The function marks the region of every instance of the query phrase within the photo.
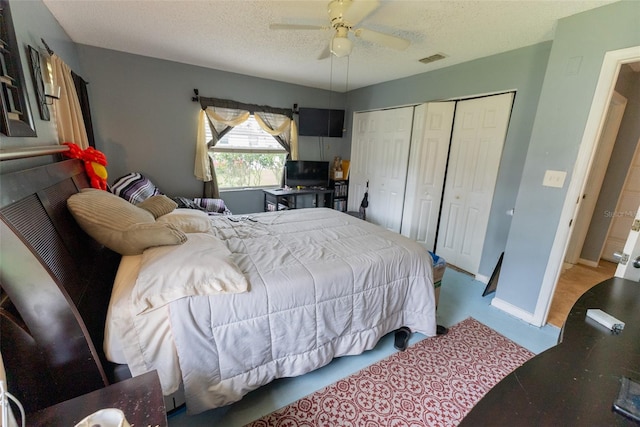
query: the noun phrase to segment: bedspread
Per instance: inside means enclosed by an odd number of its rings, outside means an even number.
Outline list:
[[[257,214],[247,217],[212,217],[213,232],[232,252],[233,260],[249,280],[250,292],[185,298],[172,302],[169,306],[171,329],[179,360],[188,412],[192,414],[238,401],[247,393],[277,378],[301,375],[329,363],[334,357],[360,353],[373,347],[382,336],[402,326],[429,336],[435,335],[436,323],[431,257],[419,244],[398,234],[331,209],[314,208]]]

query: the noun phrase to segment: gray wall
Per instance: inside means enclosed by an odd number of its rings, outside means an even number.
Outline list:
[[[479,269],[479,274],[490,276],[500,255],[504,251],[511,224],[511,217],[506,215],[506,211],[514,207],[524,164],[536,110],[551,47],[551,43],[547,42],[532,46],[426,73],[349,92],[349,108],[353,111],[365,110],[445,99],[466,97],[488,93],[515,90],[516,94],[510,123],[501,161],[482,258]]]
[[[519,186],[513,221],[509,235],[497,290],[496,297],[526,312],[533,313],[540,293],[549,256],[555,237],[568,186],[569,179],[561,189],[541,186],[546,169],[567,171],[567,177],[571,176],[573,168],[584,131],[605,53],[609,51],[640,45],[640,34],[638,23],[640,12],[640,2],[623,1],[560,20],[557,27],[527,155],[522,178]]]
[[[38,107],[38,101],[32,80],[32,76],[27,53],[27,46],[29,45],[45,53],[45,48],[41,41],[41,37],[48,43],[51,49],[75,70],[81,73],[75,44],[72,42],[46,7],[41,1],[19,1],[11,0],[9,4],[11,11],[18,43],[21,49],[21,61],[28,94],[28,98],[37,133],[37,137],[6,137],[0,133],[0,149],[10,149],[15,147],[46,146],[58,144],[58,138],[54,120],[48,121],[41,120]],[[0,169],[3,173],[52,162],[53,156],[44,157],[22,160],[5,161],[0,164]]]
[[[581,258],[598,262],[605,242],[612,219],[611,213],[616,211],[617,203],[640,137],[640,73],[633,70],[626,64],[621,69],[616,87],[616,91],[627,98],[627,103],[616,140],[602,185],[601,191],[597,201],[581,254]]]
[[[197,88],[202,96],[230,99],[243,102],[290,109],[295,102],[301,107],[335,107],[344,103],[344,95],[311,88],[130,54],[79,44],[78,49],[86,79],[90,82],[89,89],[97,148],[104,152],[109,162],[108,170],[110,182],[126,173],[135,171],[145,174],[164,192],[170,195],[190,197],[201,196],[203,185],[193,176],[199,102],[192,102],[193,89]],[[234,214],[263,211],[263,196],[260,190],[225,191],[221,196]],[[300,159],[320,160],[320,139],[311,137],[299,137]],[[334,155],[341,155],[346,143],[345,138],[324,138],[324,160],[331,160]]]

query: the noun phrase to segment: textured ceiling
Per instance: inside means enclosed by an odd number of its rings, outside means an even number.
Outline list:
[[[74,42],[94,46],[313,87],[343,91],[409,76],[553,39],[555,27],[558,19],[613,2],[613,0],[595,1],[526,1],[382,0],[378,8],[357,26],[400,36],[411,41],[409,49],[398,51],[355,38],[353,51],[349,57],[317,59],[330,40],[334,30],[271,30],[268,25],[275,23],[328,25],[327,1],[213,0],[44,0],[45,4]],[[447,58],[430,64],[423,64],[417,60],[441,52]]]

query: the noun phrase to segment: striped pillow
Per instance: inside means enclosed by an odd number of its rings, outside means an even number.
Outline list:
[[[131,172],[115,180],[111,188],[112,193],[119,196],[133,204],[137,204],[149,198],[149,197],[162,194],[156,186],[147,178],[141,174],[136,172]]]
[[[216,198],[194,198],[193,201],[196,205],[203,209],[206,212],[211,213],[228,214],[230,215],[231,213],[226,206],[224,200]]]

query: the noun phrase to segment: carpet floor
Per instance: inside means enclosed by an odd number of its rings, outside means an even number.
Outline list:
[[[247,425],[251,427],[281,426],[292,427],[311,427],[324,426],[338,427],[359,426],[372,427],[387,426],[391,427],[410,426],[456,426],[479,400],[500,380],[532,357],[533,353],[471,317],[449,328],[448,334],[422,340],[412,346],[310,395]]]

